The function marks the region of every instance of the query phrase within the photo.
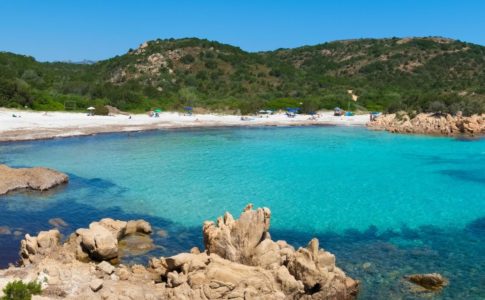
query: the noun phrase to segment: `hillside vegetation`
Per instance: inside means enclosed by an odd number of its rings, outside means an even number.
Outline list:
[[[177,110],[187,106],[195,106],[215,110],[253,112],[259,109],[275,109],[298,106],[305,112],[338,106],[347,107],[350,97],[346,90],[352,89],[359,97],[358,102],[351,102],[351,109],[362,109],[382,111],[438,111],[454,113],[458,111],[469,114],[485,111],[485,47],[446,38],[366,39],[339,41],[291,49],[280,49],[268,52],[249,53],[232,46],[206,40],[192,38],[149,41],[123,55],[92,64],[56,63],[40,63],[30,57],[0,52],[0,106],[11,107],[28,107],[38,110],[64,110],[66,103],[68,108],[83,109],[87,106],[109,104],[124,110],[144,111],[154,107]]]

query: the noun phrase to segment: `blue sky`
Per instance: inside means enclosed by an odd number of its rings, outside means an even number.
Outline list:
[[[129,48],[135,48],[145,40],[160,38],[200,37],[231,44],[249,51],[256,51],[299,46],[343,39],[369,37],[443,36],[485,45],[485,0],[440,1],[432,0],[363,0],[317,1],[306,0],[292,1],[248,0],[244,1],[226,0],[202,1],[176,0],[166,1],[82,0],[74,1],[46,0],[42,1],[32,0],[0,0],[0,50],[31,55],[41,61],[64,60],[98,60],[125,53]]]

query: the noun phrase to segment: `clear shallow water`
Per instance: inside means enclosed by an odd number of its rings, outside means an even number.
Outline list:
[[[69,223],[65,233],[105,216],[121,218],[141,217],[168,231],[168,237],[156,239],[162,247],[154,253],[167,255],[201,244],[200,227],[205,219],[214,219],[227,210],[237,215],[247,203],[270,207],[273,213],[271,230],[274,238],[282,238],[299,245],[305,244],[312,236],[319,236],[323,247],[335,252],[339,263],[347,272],[363,281],[362,298],[399,298],[405,293],[399,283],[399,277],[410,272],[440,272],[452,278],[450,287],[436,297],[454,299],[465,295],[470,299],[485,297],[485,219],[485,140],[463,141],[447,138],[395,135],[358,128],[334,127],[300,127],[296,128],[272,128],[181,130],[109,135],[7,144],[0,144],[0,162],[13,166],[48,166],[70,174],[71,184],[47,193],[17,193],[0,198],[0,225],[31,232],[49,228],[48,218],[61,217]],[[1,264],[16,259],[19,237],[0,235]],[[371,262],[371,268],[361,268],[364,262]]]

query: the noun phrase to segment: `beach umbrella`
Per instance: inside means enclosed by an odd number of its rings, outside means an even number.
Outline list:
[[[88,107],[87,110],[95,110],[95,108],[91,106],[92,107]]]

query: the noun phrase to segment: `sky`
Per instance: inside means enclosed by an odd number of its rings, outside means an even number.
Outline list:
[[[332,1],[300,0],[289,1],[285,0],[205,0],[158,0],[76,0],[18,0],[12,1],[0,0],[0,50],[33,56],[39,61],[62,61],[101,60],[126,53],[129,48],[135,48],[145,41],[160,38],[198,37],[238,46],[247,51],[261,51],[310,45],[342,39],[422,36],[442,36],[485,45],[485,0],[479,0],[373,0],[336,0]]]

